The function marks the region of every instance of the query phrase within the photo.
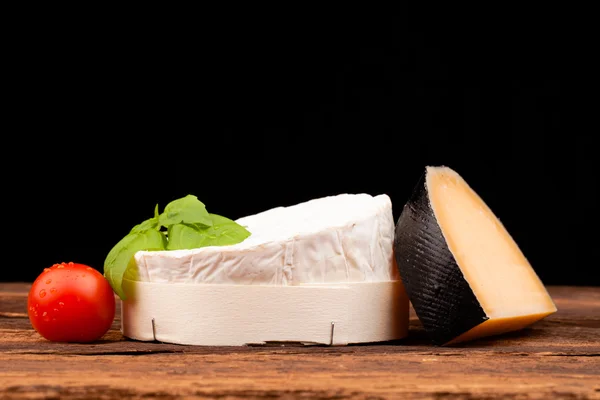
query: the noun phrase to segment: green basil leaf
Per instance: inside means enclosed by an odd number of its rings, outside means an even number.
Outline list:
[[[199,229],[193,225],[185,224],[179,223],[181,224],[174,224],[169,226],[167,235],[168,237],[167,250],[189,249],[203,247],[204,237]]]
[[[208,227],[212,225],[212,220],[209,215],[204,204],[194,195],[188,195],[184,197],[170,202],[165,208],[162,214],[158,217],[160,225],[167,228],[171,225],[183,223],[186,224],[200,224]]]
[[[130,233],[136,233],[143,232],[147,230],[152,229],[158,230],[160,229],[159,222],[158,203],[155,207],[154,213],[154,217],[147,220],[135,226],[131,229]]]
[[[169,226],[167,250],[190,249],[211,246],[221,246],[237,244],[241,242],[250,236],[250,232],[245,228],[232,220],[215,214],[209,214],[211,220],[212,226],[204,227],[198,225],[184,224],[177,224]]]
[[[142,250],[157,249],[165,249],[166,245],[166,239],[163,233],[153,229],[140,232],[130,233],[122,239],[111,249],[106,258],[104,264],[104,275],[117,295],[123,300],[125,300],[125,294],[122,289],[122,282],[123,276],[131,259],[135,253]]]
[[[134,257],[131,257],[129,261],[123,274],[123,280],[138,281],[139,279],[139,274],[137,266],[137,264]]]
[[[225,217],[215,214],[210,214],[213,223],[210,228],[206,229],[205,234],[211,238],[211,245],[216,246],[221,246],[237,244],[243,241],[251,235],[251,234],[246,228],[234,221]]]

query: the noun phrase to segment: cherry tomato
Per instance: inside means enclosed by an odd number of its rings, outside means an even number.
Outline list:
[[[115,295],[110,285],[101,273],[87,265],[72,262],[66,263],[62,262],[45,269],[34,282],[29,292],[28,299],[28,315],[34,329],[47,340],[59,342],[76,342],[83,343],[96,341],[104,335],[111,327],[115,314]]]

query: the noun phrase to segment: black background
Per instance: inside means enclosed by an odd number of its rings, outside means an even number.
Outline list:
[[[61,261],[83,262],[101,270],[107,253],[133,226],[152,215],[154,206],[193,193],[213,212],[233,219],[274,207],[340,193],[386,193],[391,197],[396,218],[426,165],[448,165],[461,174],[500,218],[546,284],[600,285],[593,258],[596,234],[586,233],[596,219],[597,185],[591,162],[595,149],[590,137],[569,131],[562,113],[566,101],[563,97],[571,78],[565,71],[568,26],[538,14],[493,19],[493,11],[480,18],[432,12],[392,15],[384,11],[371,18],[366,15],[292,18],[294,13],[262,18],[204,16],[194,22],[172,20],[168,27],[156,20],[132,19],[92,21],[84,18],[23,29],[9,59],[15,89],[7,112],[14,118],[10,141],[4,144],[6,240],[9,260],[0,273],[0,281],[31,281],[45,267]]]

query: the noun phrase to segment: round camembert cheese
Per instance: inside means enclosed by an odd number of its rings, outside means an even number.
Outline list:
[[[231,346],[277,342],[293,342],[338,345],[353,343],[389,341],[404,338],[408,332],[409,301],[397,271],[393,248],[395,229],[390,198],[386,195],[342,194],[310,200],[293,206],[275,208],[236,220],[252,234],[241,243],[228,246],[213,246],[187,250],[159,251],[140,251],[134,255],[136,281],[123,279],[123,288],[127,296],[122,305],[121,321],[123,334],[132,339],[192,345]]]

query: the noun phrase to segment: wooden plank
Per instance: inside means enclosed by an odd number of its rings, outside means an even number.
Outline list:
[[[91,344],[65,344],[48,342],[33,331],[26,315],[27,284],[0,284],[0,399],[61,398],[129,398],[152,397],[169,399],[184,398],[317,398],[356,399],[396,397],[405,398],[539,398],[600,399],[600,288],[584,287],[549,287],[560,311],[522,331],[452,347],[435,347],[430,344],[412,310],[409,338],[393,343],[336,347],[319,346],[205,347],[129,341],[120,335],[118,314],[112,329],[98,342]]]

